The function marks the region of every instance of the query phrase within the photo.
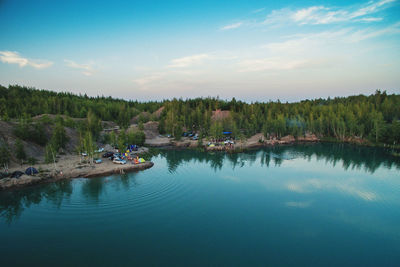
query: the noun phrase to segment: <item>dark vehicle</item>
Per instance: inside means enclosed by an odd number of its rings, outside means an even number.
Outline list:
[[[107,152],[103,154],[102,157],[105,158],[109,158],[113,156],[115,154],[112,152]]]
[[[19,171],[14,171],[11,175],[10,177],[13,178],[18,178],[24,174],[23,172]]]

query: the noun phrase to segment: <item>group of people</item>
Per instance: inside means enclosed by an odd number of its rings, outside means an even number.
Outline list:
[[[124,155],[127,160],[132,161],[134,164],[143,163],[146,161],[142,158],[139,158],[136,154],[136,157],[130,157],[132,156],[128,153],[128,149],[127,151]]]

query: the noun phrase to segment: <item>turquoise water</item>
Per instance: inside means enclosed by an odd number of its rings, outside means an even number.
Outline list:
[[[334,144],[316,144],[279,147],[232,155],[221,153],[209,154],[193,151],[162,151],[151,160],[155,163],[153,168],[138,173],[89,179],[77,179],[0,193],[0,258],[2,266],[17,265],[51,266],[72,265],[120,266],[125,265],[243,265],[307,265],[400,266],[400,159],[392,156],[383,150]]]

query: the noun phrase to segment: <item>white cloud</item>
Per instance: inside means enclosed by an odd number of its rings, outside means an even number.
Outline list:
[[[337,31],[327,31],[318,33],[302,34],[295,35],[291,38],[287,40],[280,42],[275,42],[267,44],[261,47],[267,49],[270,54],[277,55],[281,54],[286,55],[304,55],[304,53],[308,51],[314,54],[321,49],[326,50],[329,45],[336,44],[342,42],[345,36],[350,36],[349,34],[353,30],[351,28],[347,28]]]
[[[347,181],[339,183],[336,181],[329,181],[322,179],[318,179],[313,178],[303,181],[298,181],[287,184],[286,188],[290,191],[297,193],[305,194],[312,193],[318,191],[331,191],[338,192],[354,196],[359,198],[365,201],[379,201],[379,196],[374,192],[369,191],[363,188],[362,180],[356,179],[355,178],[349,179]],[[295,202],[290,202],[292,206],[296,205]]]
[[[297,22],[300,22],[306,20],[312,20],[316,13],[323,10],[326,10],[326,8],[322,6],[314,6],[312,7],[301,9],[296,12],[292,15],[292,19]]]
[[[149,84],[160,80],[164,77],[165,77],[165,73],[157,73],[143,77],[135,79],[132,81],[134,82],[140,86],[145,86]]]
[[[383,18],[379,17],[370,17],[366,18],[362,18],[357,21],[368,22],[378,22],[383,20]]]
[[[221,30],[229,30],[238,28],[243,25],[243,22],[239,22],[232,24],[221,27]]]
[[[335,8],[323,6],[313,6],[296,10],[284,9],[278,10],[274,10],[269,14],[264,22],[266,24],[281,24],[291,22],[301,25],[310,24],[328,24],[333,23],[354,21],[373,22],[381,21],[382,18],[365,17],[383,10],[383,9],[388,8],[390,3],[397,1],[395,0],[382,0],[375,2],[371,1],[363,5],[355,7],[354,6],[339,8]]]
[[[251,12],[254,13],[259,13],[265,10],[265,8],[261,8],[257,9]]]
[[[240,68],[239,72],[255,72],[272,70],[288,70],[306,67],[311,65],[307,60],[296,60],[280,58],[265,58],[263,59],[254,59],[244,60],[239,63],[239,68]]]
[[[34,60],[22,57],[18,52],[8,51],[0,51],[0,60],[4,63],[13,64],[17,64],[21,67],[30,66],[37,69],[41,69],[49,67],[54,64],[53,63],[53,62],[41,60]]]
[[[68,67],[76,69],[79,69],[83,71],[81,73],[87,76],[90,76],[94,74],[95,72],[93,65],[93,63],[83,64],[79,64],[71,60],[69,60],[65,59],[64,61]]]
[[[212,58],[213,57],[207,54],[196,54],[198,55],[194,55],[180,58],[176,59],[173,59],[168,67],[171,68],[182,68],[189,67],[191,66],[200,64],[204,62],[204,61]]]
[[[252,58],[243,58],[237,64],[237,71],[242,73],[251,72],[267,72],[271,74],[293,70],[304,70],[330,68],[342,64],[347,60],[343,53],[343,49],[351,50],[355,44],[363,41],[381,36],[400,33],[400,22],[382,29],[372,28],[367,28],[360,31],[350,27],[335,31],[328,31],[316,33],[298,34],[291,36],[287,36],[288,39],[281,42],[275,42],[269,43],[261,47],[264,50],[252,55]],[[353,50],[356,54],[358,52]]]
[[[368,28],[361,30],[356,30],[353,28],[346,28],[336,31],[326,31],[317,33],[301,34],[293,35],[290,39],[280,42],[272,42],[261,47],[267,49],[270,54],[275,55],[303,55],[307,51],[314,55],[319,51],[326,51],[325,55],[329,51],[333,52],[332,46],[334,47],[340,44],[344,44],[357,43],[369,39],[385,35],[396,34],[400,34],[400,22],[381,29],[372,28]]]
[[[374,38],[378,37],[383,35],[398,34],[400,33],[400,22],[397,23],[382,29],[377,30],[375,29],[369,29],[359,30],[354,32],[348,36],[347,35],[346,41],[354,43],[359,42],[367,39]]]

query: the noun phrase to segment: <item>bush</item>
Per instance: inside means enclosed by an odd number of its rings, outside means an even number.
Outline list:
[[[69,117],[68,116],[64,122],[64,126],[71,128],[76,128],[77,126],[77,125],[73,119]]]
[[[22,143],[20,139],[17,139],[15,143],[15,148],[16,158],[20,160],[21,160],[21,165],[26,158],[26,155],[23,144]]]
[[[51,143],[56,152],[57,151],[61,148],[65,148],[66,143],[67,143],[69,138],[67,136],[63,125],[59,123],[57,123],[53,131],[53,134],[51,139]]]
[[[143,122],[139,122],[138,126],[139,130],[143,131],[144,130],[144,126]]]
[[[52,124],[53,122],[51,118],[47,115],[43,115],[40,120],[41,123],[46,124]]]
[[[6,142],[0,144],[0,166],[5,168],[6,170],[8,167],[8,165],[10,161],[10,154],[8,146]]]
[[[37,159],[33,157],[29,157],[28,159],[28,163],[31,165],[35,165],[37,163]]]
[[[19,124],[15,126],[14,131],[14,135],[15,135],[20,139],[26,141],[30,141],[35,143],[39,145],[45,145],[47,142],[47,140],[45,132],[43,123],[29,123],[25,120],[20,120]]]
[[[102,135],[101,142],[104,144],[110,144],[111,142],[111,137],[109,133],[106,133]]]
[[[132,131],[134,132],[129,132],[126,137],[126,140],[128,144],[132,145],[136,144],[137,145],[143,145],[145,141],[145,135],[143,131]]]
[[[51,144],[48,144],[45,149],[45,163],[53,163],[55,160],[55,152]]]

